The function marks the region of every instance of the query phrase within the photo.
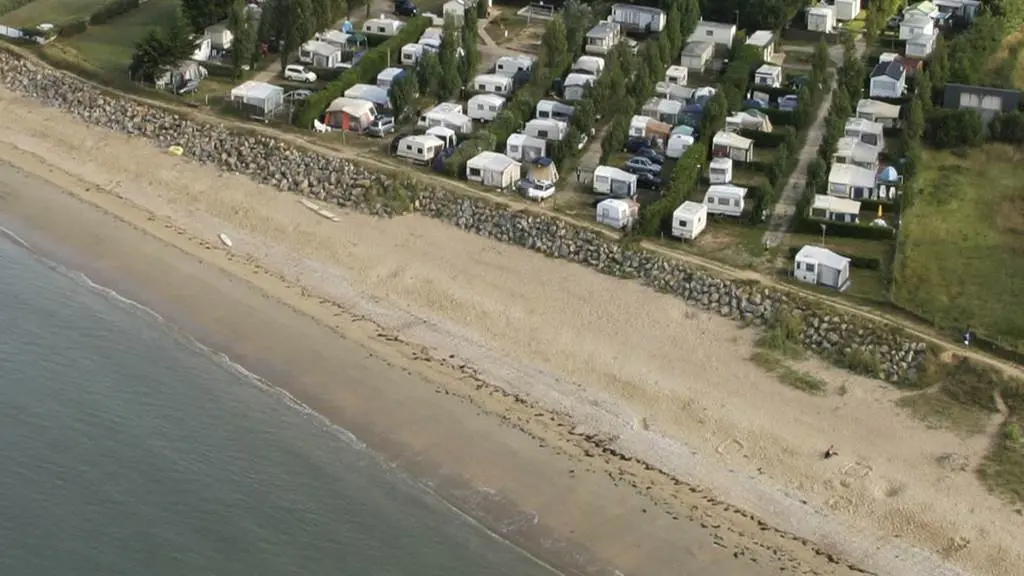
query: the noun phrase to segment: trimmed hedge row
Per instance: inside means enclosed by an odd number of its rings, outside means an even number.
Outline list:
[[[868,257],[845,254],[841,252],[835,252],[839,255],[850,259],[850,263],[851,267],[872,270],[877,270],[881,269],[881,259],[876,257]],[[794,259],[801,248],[799,247],[790,247],[789,252],[789,260]]]
[[[377,74],[392,64],[389,58],[399,58],[402,45],[415,42],[430,25],[430,20],[425,17],[418,17],[408,21],[399,33],[385,42],[367,51],[357,65],[345,71],[322,90],[314,94],[307,99],[296,117],[296,125],[303,127],[308,127],[323,114],[333,100],[343,95],[346,90],[359,83],[375,84]]]
[[[774,108],[767,108],[762,110],[768,117],[774,126],[794,126],[796,123],[796,115],[794,111],[776,109]]]
[[[826,231],[828,235],[841,237],[874,240],[893,240],[895,236],[895,229],[888,227],[873,226],[864,224],[842,223],[815,219],[808,217],[801,217],[796,219],[796,223],[793,232],[803,234],[821,234],[820,224],[827,225]]]
[[[64,38],[69,38],[85,32],[89,26],[101,25],[107,23],[121,15],[136,9],[140,7],[140,0],[115,0],[100,7],[88,17],[75,20],[61,26],[58,35]]]
[[[744,137],[753,140],[755,148],[775,148],[788,141],[795,142],[795,137],[794,130],[788,126],[784,126],[779,129],[772,132],[763,132],[759,130],[749,129],[740,129],[739,134]]]

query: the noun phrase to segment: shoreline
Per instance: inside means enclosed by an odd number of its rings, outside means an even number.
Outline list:
[[[171,329],[180,330],[216,354],[221,353],[350,434],[387,461],[393,463],[460,512],[501,539],[564,574],[657,574],[683,567],[694,576],[768,574],[772,559],[766,554],[760,565],[734,559],[732,553],[707,541],[707,532],[695,523],[656,514],[654,507],[628,487],[614,484],[603,471],[551,451],[493,414],[500,403],[515,407],[517,400],[492,393],[505,402],[473,403],[469,393],[479,385],[451,386],[460,380],[449,368],[428,364],[443,385],[410,376],[415,372],[422,379],[425,367],[402,366],[406,360],[382,347],[364,348],[351,340],[345,344],[361,352],[345,354],[345,365],[372,363],[373,382],[404,380],[402,394],[415,394],[416,402],[399,400],[392,392],[373,399],[367,386],[344,386],[349,402],[357,395],[363,404],[357,409],[317,399],[320,392],[294,382],[302,378],[275,359],[261,359],[227,336],[193,313],[183,312],[181,302],[165,294],[134,270],[112,270],[116,263],[134,262],[147,269],[177,261],[176,267],[197,267],[202,270],[188,279],[226,284],[216,307],[229,306],[223,299],[249,290],[265,307],[282,308],[276,314],[294,317],[310,331],[330,333],[316,337],[333,349],[345,340],[288,304],[259,293],[259,288],[219,268],[228,264],[227,258],[213,264],[145,232],[74,196],[23,173],[17,178],[32,185],[32,198],[13,199],[18,193],[2,193],[0,222],[39,255],[87,276],[94,283],[114,291],[163,317]],[[616,564],[546,526],[549,513],[525,509],[492,487],[503,476],[546,494],[547,505],[582,528],[595,523],[594,517],[613,517],[632,533],[618,548],[638,548],[652,539],[667,544],[669,532],[676,546],[648,560],[634,555],[633,564]],[[396,411],[411,429],[397,434],[398,421],[386,426],[358,415],[365,412],[378,416]],[[434,428],[435,438],[424,438],[421,429],[407,422],[414,411]],[[437,449],[455,443],[468,452],[457,458],[438,458]],[[467,424],[437,435],[435,417]],[[127,253],[140,249],[164,254],[145,264]],[[10,185],[9,168],[0,162],[0,183]],[[93,222],[74,233],[65,224],[69,222]],[[118,250],[113,240],[132,239],[132,246]],[[67,241],[77,237],[91,248],[72,247]],[[618,503],[622,509],[602,510],[605,501]],[[486,473],[478,470],[481,461],[495,468]],[[460,469],[482,472],[474,477],[459,473]],[[400,343],[387,336],[385,342],[392,348]],[[27,205],[16,202],[30,202],[37,206],[19,214]],[[464,439],[468,433],[478,438],[470,444]],[[575,511],[564,510],[574,504],[585,504]],[[101,247],[105,254],[93,262]],[[537,470],[545,471],[531,481]],[[688,538],[693,550],[686,550]]]
[[[675,507],[681,517],[692,517],[694,524],[711,526],[702,532],[716,534],[710,547],[719,548],[718,537],[726,540],[730,550],[751,554],[761,550],[773,554],[792,555],[793,561],[826,573],[843,573],[849,566],[831,563],[827,558],[854,557],[859,563],[863,560],[850,550],[869,550],[880,558],[866,558],[864,563],[878,565],[879,559],[894,552],[909,551],[908,555],[888,569],[875,570],[880,573],[958,574],[955,570],[935,570],[936,562],[927,555],[915,556],[915,550],[907,545],[879,550],[870,539],[845,539],[851,528],[833,525],[835,519],[825,516],[807,516],[826,503],[821,500],[804,500],[801,493],[816,487],[807,483],[813,476],[800,477],[778,486],[771,478],[780,472],[778,466],[794,465],[797,471],[808,474],[821,474],[805,463],[821,441],[817,439],[826,428],[833,433],[844,430],[830,423],[826,427],[816,423],[816,435],[799,442],[801,427],[791,428],[782,453],[763,452],[773,442],[783,442],[783,438],[772,437],[762,440],[754,436],[756,429],[742,430],[727,427],[728,422],[719,420],[723,412],[732,412],[739,406],[715,406],[712,414],[709,401],[698,410],[680,404],[678,415],[669,414],[650,406],[637,414],[639,395],[654,392],[673,402],[679,401],[674,392],[663,388],[657,376],[638,373],[641,382],[650,386],[650,390],[624,386],[623,382],[603,393],[595,380],[584,389],[572,379],[580,374],[568,374],[569,378],[560,380],[540,367],[527,366],[513,360],[525,357],[534,358],[541,364],[551,364],[560,360],[540,348],[522,356],[517,352],[510,358],[497,358],[481,348],[460,356],[460,362],[468,356],[475,371],[464,366],[446,367],[457,381],[467,379],[474,384],[465,390],[468,397],[480,403],[481,389],[492,399],[512,394],[528,396],[549,408],[564,404],[564,409],[553,409],[557,423],[545,429],[530,421],[531,406],[510,401],[489,406],[492,414],[503,416],[516,427],[526,428],[543,442],[556,446],[561,450],[576,450],[578,454],[592,452],[580,458],[614,478],[618,484],[633,484],[640,490],[655,494],[667,508]],[[345,297],[356,299],[361,294],[323,293],[323,285],[345,285],[346,277],[334,275],[334,268],[317,268],[310,263],[321,256],[311,250],[290,255],[297,263],[282,264],[288,255],[283,246],[268,246],[260,243],[260,237],[278,231],[265,227],[273,223],[263,214],[263,210],[281,210],[285,195],[267,193],[266,189],[251,183],[246,184],[246,196],[224,193],[223,199],[200,200],[196,190],[174,190],[189,198],[166,197],[155,181],[149,181],[148,175],[138,182],[140,189],[127,189],[120,180],[112,182],[103,176],[118,172],[117,160],[105,160],[106,167],[89,165],[94,159],[75,143],[67,147],[68,160],[78,161],[74,171],[90,180],[89,191],[75,190],[74,195],[111,206],[118,212],[129,211],[127,203],[147,202],[148,210],[160,212],[158,217],[144,215],[144,211],[130,216],[129,221],[152,223],[155,228],[164,227],[171,235],[190,236],[194,245],[196,231],[203,238],[215,238],[214,230],[227,230],[232,238],[240,238],[248,254],[238,255],[252,265],[259,262],[301,284],[312,287],[310,291],[292,288],[286,298],[291,303],[300,299],[311,300],[313,305],[302,311],[322,315],[320,308],[333,305],[323,300],[346,302]],[[411,346],[401,340],[426,340],[436,348],[443,348],[438,339],[467,342],[458,326],[438,324],[426,316],[411,316],[412,324],[401,325],[401,316],[383,309],[392,298],[419,297],[419,294],[392,293],[391,287],[402,274],[423,272],[397,261],[394,269],[385,270],[384,284],[374,284],[385,289],[367,305],[374,310],[355,322],[389,320],[401,326],[400,334],[362,334],[370,340],[383,341],[384,346]],[[749,336],[723,328],[723,324],[700,313],[692,313],[677,301],[672,301],[672,312],[664,316],[684,326],[694,326],[712,341],[729,348],[749,346]],[[156,170],[180,170],[183,175],[211,179],[205,189],[221,191],[221,187],[243,186],[244,180],[179,160],[170,161],[151,148],[138,151],[138,160]],[[340,226],[327,232],[326,223],[310,224],[309,219],[318,218],[301,208],[286,210],[279,216],[296,218],[289,233],[296,235],[292,249],[302,240],[340,242],[348,258],[358,255],[346,244],[363,239],[346,237]],[[21,144],[35,149],[24,153],[36,156],[25,161],[26,165],[36,163],[36,172],[46,172],[49,178],[60,179],[61,151],[57,135],[44,137],[55,141],[51,149],[42,140],[32,141],[43,136],[24,131],[29,120],[18,121],[13,137],[22,139]],[[746,392],[763,401],[775,395],[797,406],[810,404],[805,397],[795,395],[753,371],[745,368],[741,371],[707,375],[716,386],[724,386],[723,377],[749,378],[752,382]],[[550,279],[552,273],[571,275],[577,282],[589,282],[593,273],[588,271],[586,276],[569,264],[545,262],[543,258],[531,258],[531,267],[539,269],[533,276]],[[700,420],[696,436],[682,434],[688,445],[692,439],[700,450],[685,447],[661,435],[666,426],[683,426],[685,421],[670,420],[673,416]],[[405,224],[414,224],[410,233],[423,235],[428,242],[433,236],[452,239],[460,237],[441,227],[417,222],[415,216],[401,220]],[[715,447],[721,439],[699,437],[715,429],[724,434],[726,444],[732,438],[741,451],[731,459],[719,449],[723,463],[709,461],[708,456],[715,460]],[[644,288],[642,293],[628,282],[616,281],[625,298],[643,300],[645,306],[669,306]],[[351,226],[365,234],[374,230],[395,230],[395,224],[380,221],[368,223],[366,218],[346,215],[343,227]],[[466,239],[465,243],[504,258],[527,262],[517,250],[494,246],[476,239]],[[85,138],[90,144],[115,145],[128,139],[91,128]],[[768,526],[743,509],[755,511],[774,525],[786,529],[796,525],[796,533],[817,532],[815,539],[821,546]],[[192,248],[193,255],[215,261],[222,256],[222,250],[209,248],[217,243],[211,240]],[[465,279],[469,290],[488,288],[488,275],[495,271],[485,268],[475,277]],[[690,347],[689,354],[697,353],[701,362],[719,365],[722,361],[711,349]],[[924,438],[922,427],[898,421],[900,432],[912,432],[906,443],[913,443],[912,438]],[[643,458],[672,473],[678,480],[673,481],[647,465],[638,465],[636,458]],[[871,390],[878,387],[877,383],[847,378],[851,386]],[[767,461],[777,460],[769,476],[754,467]],[[444,254],[430,255],[437,265],[456,265]],[[445,309],[446,316],[460,318],[474,310]],[[882,480],[896,470],[877,467],[874,479]],[[896,396],[892,390],[870,391],[882,400]],[[572,404],[578,394],[593,402],[592,406]],[[807,415],[827,418],[830,411],[817,408]],[[521,315],[513,300],[504,300],[505,307]],[[8,108],[29,112],[29,107],[12,102]],[[189,232],[169,222],[167,218],[188,224]],[[929,433],[951,444],[956,440],[950,436]],[[759,501],[761,497],[778,493],[782,499]],[[600,438],[598,432],[617,431],[617,436]],[[851,499],[860,495],[850,491],[850,506],[864,504]],[[606,369],[606,366],[587,367],[584,373]],[[422,278],[421,285],[437,282],[435,278]],[[32,110],[30,114],[41,120],[46,114]],[[419,366],[427,360],[413,358],[412,366]],[[600,340],[578,344],[600,347]],[[660,438],[665,440],[652,452],[652,444]],[[689,504],[698,511],[691,514],[684,512]],[[573,337],[596,337],[578,331]],[[250,217],[253,228],[235,229],[247,224]],[[507,321],[522,323],[522,318],[510,317]],[[831,378],[842,377],[834,371],[826,374]],[[370,243],[382,240],[371,236],[366,241]],[[60,135],[65,145],[72,137]],[[711,490],[696,488],[710,483]],[[59,150],[55,162],[53,153],[46,150]],[[873,406],[871,397],[865,397],[868,406]],[[903,487],[893,495],[904,496]],[[500,382],[497,387],[491,388],[489,382]],[[265,271],[256,273],[254,277],[269,274]],[[38,130],[39,134],[47,132],[42,125]],[[327,298],[312,296],[317,293],[325,294]],[[289,197],[292,203],[297,204],[297,197]],[[582,419],[588,422],[581,425],[575,422]],[[48,158],[50,162],[40,162],[39,158]],[[425,353],[414,350],[412,356]],[[60,115],[54,112],[50,116],[55,119]],[[72,130],[81,131],[77,126],[70,126]],[[869,452],[865,446],[857,451]],[[73,139],[82,137],[76,131]],[[109,185],[111,192],[101,190]],[[1007,551],[1018,556],[1020,551]],[[891,490],[883,485],[881,491]],[[402,363],[410,363],[407,356]],[[567,302],[565,306],[579,304]],[[863,489],[876,489],[869,485]],[[899,565],[907,569],[898,571]],[[686,491],[689,495],[676,493]],[[240,203],[231,203],[246,198]]]

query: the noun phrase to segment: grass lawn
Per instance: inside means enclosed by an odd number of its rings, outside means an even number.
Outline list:
[[[895,276],[896,301],[943,328],[958,331],[968,324],[982,336],[1017,350],[1024,350],[1024,316],[1019,311],[1024,298],[1024,189],[1020,184],[1024,150],[993,144],[970,150],[963,158],[948,152],[925,151],[915,199],[903,215],[902,244]]]
[[[91,15],[94,11],[107,2],[107,0],[32,0],[27,4],[0,17],[0,23],[17,27],[34,26],[43,23],[61,24],[73,20]],[[5,8],[8,4],[8,0],[0,0],[0,13],[4,12]]]
[[[139,8],[123,15],[106,25],[91,27],[85,32],[61,42],[75,51],[87,63],[93,67],[110,74],[126,74],[136,42],[150,30],[170,21],[179,7],[179,0],[150,0]]]

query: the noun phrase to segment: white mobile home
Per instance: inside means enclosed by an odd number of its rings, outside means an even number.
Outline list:
[[[911,14],[903,19],[899,26],[899,40],[906,41],[919,35],[931,35],[935,30],[935,22],[932,18],[922,14]]]
[[[367,35],[373,35],[391,37],[396,35],[406,25],[403,21],[387,17],[386,15],[382,15],[378,18],[372,18],[365,21],[362,27],[362,32]]]
[[[709,213],[713,214],[736,217],[741,216],[745,207],[745,197],[748,189],[730,184],[712,184],[706,191],[703,204],[707,207]]]
[[[714,43],[700,41],[698,42],[688,42],[684,47],[681,53],[680,64],[690,70],[694,70],[702,73],[713,55],[714,49]]]
[[[396,154],[400,157],[419,163],[430,163],[445,147],[445,142],[441,139],[434,136],[426,135],[413,135],[402,138],[399,142]]]
[[[298,54],[299,60],[301,62],[309,64],[317,68],[335,68],[340,64],[342,53],[341,49],[335,45],[330,43],[315,40],[311,40],[300,46]]]
[[[628,135],[635,138],[656,138],[663,141],[671,135],[672,129],[671,125],[658,121],[648,116],[636,115],[631,118]]]
[[[808,245],[802,248],[796,255],[794,261],[794,276],[797,280],[808,283],[830,287],[844,292],[849,287],[850,259],[824,248]]]
[[[217,51],[225,51],[231,48],[233,40],[233,35],[228,27],[226,22],[222,22],[207,27],[204,31],[204,37],[209,38],[211,42],[211,49]]]
[[[917,35],[907,40],[905,50],[905,55],[909,58],[923,59],[928,57],[935,48],[939,34],[939,30],[934,30],[930,33]]]
[[[693,88],[686,86],[682,86],[666,81],[662,81],[655,84],[655,94],[660,97],[685,103],[691,101],[695,92]]]
[[[654,97],[648,100],[642,107],[640,114],[654,118],[659,121],[669,124],[677,124],[684,108],[684,103],[674,100]]]
[[[482,74],[474,77],[471,82],[472,90],[477,92],[495,94],[503,96],[509,96],[514,90],[514,84],[513,79],[509,76],[494,74]]]
[[[768,30],[757,30],[746,40],[746,45],[753,46],[759,50],[764,61],[770,61],[774,55],[774,50],[775,38],[774,33]]]
[[[667,17],[665,11],[653,7],[622,3],[612,4],[611,21],[620,25],[625,32],[644,33],[655,33],[662,32],[666,25]]]
[[[597,24],[588,31],[586,37],[585,52],[589,54],[603,55],[609,53],[613,47],[622,39],[622,32],[620,26],[613,22],[604,21]]]
[[[714,156],[721,157],[727,157],[740,162],[752,162],[754,158],[753,140],[749,139],[732,132],[724,131],[720,131],[714,135],[712,145],[712,152]]]
[[[898,60],[879,61],[870,73],[870,80],[869,95],[873,98],[901,98],[906,92],[906,70],[902,62]]]
[[[376,77],[376,85],[382,89],[389,90],[393,83],[401,77],[409,74],[409,72],[400,67],[388,67],[381,71]]]
[[[812,6],[807,9],[807,20],[806,24],[809,31],[820,32],[826,34],[831,34],[835,31],[836,21],[835,12],[833,7],[828,5],[820,5],[816,6]]]
[[[425,50],[429,49],[422,44],[414,43],[404,45],[401,49],[400,59],[401,64],[405,66],[414,66],[419,62],[423,55]]]
[[[518,55],[500,56],[495,64],[495,74],[510,77],[514,77],[521,72],[530,72],[534,64],[534,58],[527,55]]]
[[[733,172],[733,163],[732,159],[724,157],[711,158],[709,165],[709,180],[711,184],[726,184],[731,183]]]
[[[848,21],[855,20],[861,9],[861,0],[835,0],[834,5],[835,14],[838,21]]]
[[[735,24],[722,23],[702,20],[697,25],[695,29],[688,38],[686,42],[708,42],[730,48],[734,41],[737,28]]]
[[[763,64],[755,71],[754,80],[754,87],[760,86],[776,88],[782,86],[783,75],[783,71],[781,67],[768,64]]]
[[[529,121],[525,124],[524,131],[527,135],[537,138],[549,141],[560,141],[564,139],[569,130],[569,124],[563,121],[552,119],[535,119]]]
[[[612,198],[601,201],[596,208],[596,222],[617,229],[622,230],[631,226],[637,219],[639,206],[636,203],[626,199]]]
[[[680,134],[671,134],[665,148],[665,155],[669,158],[678,159],[694,144],[695,140],[692,135]]]
[[[857,223],[861,207],[860,201],[826,195],[817,194],[809,211],[809,217],[843,223]]]
[[[507,100],[502,96],[495,94],[479,94],[470,98],[467,103],[467,115],[474,120],[483,121],[493,121],[498,114],[504,109]]]
[[[488,187],[503,189],[511,189],[517,182],[521,169],[520,163],[505,155],[489,151],[484,151],[470,159],[465,166],[468,181],[476,182]]]
[[[594,193],[601,194],[612,194],[623,197],[635,197],[637,193],[637,185],[638,179],[636,175],[614,167],[606,166],[599,166],[594,170],[593,187]]]
[[[375,105],[376,110],[381,111],[389,110],[391,106],[388,90],[373,85],[363,84],[355,84],[343,93],[346,98],[359,99],[369,101]]]
[[[582,100],[586,94],[587,90],[596,84],[597,78],[589,74],[573,73],[569,73],[566,77],[563,83],[563,99],[570,102]]]
[[[865,143],[880,148],[884,148],[884,127],[881,123],[868,121],[862,118],[849,118],[844,126],[844,136],[853,136]]]
[[[672,216],[671,233],[674,237],[684,240],[691,240],[696,239],[705,228],[707,223],[708,209],[706,205],[697,202],[685,201],[674,211]]]
[[[576,60],[571,68],[571,72],[577,72],[593,76],[598,77],[602,74],[605,66],[605,60],[600,57],[588,55],[583,55]]]
[[[572,106],[553,100],[541,100],[536,104],[535,118],[540,119],[553,119],[568,122],[572,117],[574,110]]]
[[[871,170],[850,164],[836,163],[831,166],[828,176],[828,194],[836,197],[854,199],[873,198],[876,182],[875,172]]]
[[[522,133],[514,133],[509,136],[506,142],[506,155],[515,160],[522,162],[531,162],[533,159],[546,156],[546,141],[540,138],[536,138]]]
[[[837,141],[836,150],[832,157],[832,163],[851,164],[857,166],[876,172],[879,167],[879,159],[882,149],[862,142],[859,138],[852,136],[843,136]]]
[[[666,71],[664,79],[667,82],[681,86],[686,86],[688,81],[688,67],[677,65],[670,65]]]
[[[865,98],[858,101],[856,109],[856,117],[871,122],[880,124],[884,127],[895,127],[898,121],[900,113],[900,106],[895,104],[891,104],[884,102]]]

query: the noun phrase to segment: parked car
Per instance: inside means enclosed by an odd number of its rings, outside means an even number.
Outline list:
[[[369,136],[384,138],[383,137],[394,132],[396,128],[394,117],[389,116],[379,116],[373,120],[366,130],[366,134]]]
[[[411,17],[418,15],[418,10],[415,4],[410,0],[395,0],[395,11],[397,15]]]
[[[288,93],[288,97],[294,101],[302,101],[307,99],[312,95],[312,91],[303,89],[299,89]]]
[[[665,161],[665,157],[653,149],[648,147],[639,149],[635,154],[635,156],[645,158],[659,165],[663,165]]]
[[[636,174],[637,176],[637,187],[654,191],[660,191],[663,185],[662,180],[658,175],[650,173],[641,172]]]
[[[624,148],[624,151],[629,153],[634,154],[639,150],[643,148],[651,148],[653,144],[652,139],[645,138],[631,137],[627,142]]]
[[[552,181],[542,180],[522,179],[518,184],[519,191],[526,197],[533,200],[540,201],[551,197],[555,192],[555,185]]]
[[[317,81],[317,75],[313,72],[300,65],[288,65],[285,69],[283,75],[286,80],[310,83]]]
[[[625,169],[634,174],[646,173],[651,174],[658,174],[662,171],[662,166],[644,157],[634,156],[625,163]]]
[[[184,83],[175,90],[176,94],[180,95],[184,95],[193,93],[197,91],[200,83],[200,81],[196,79],[190,80]]]

